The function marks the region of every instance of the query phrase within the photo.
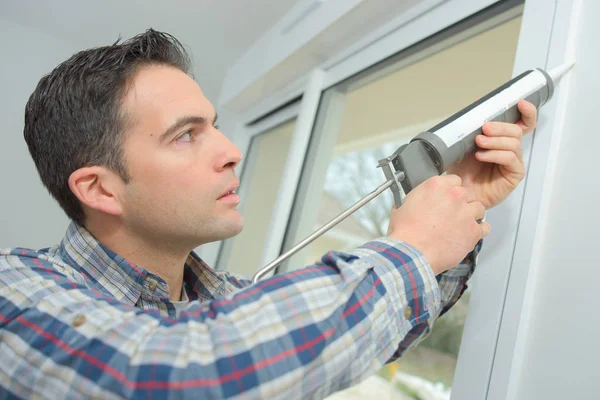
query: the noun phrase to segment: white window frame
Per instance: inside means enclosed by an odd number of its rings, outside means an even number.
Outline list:
[[[542,256],[540,251],[546,224],[539,217],[548,214],[553,186],[561,137],[565,128],[564,123],[569,87],[569,74],[557,85],[552,101],[541,109],[535,136],[529,136],[526,143],[528,168],[527,182],[519,189],[522,197],[521,210],[528,210],[519,214],[518,229],[514,236],[514,248],[511,255],[509,275],[507,281],[505,298],[493,356],[493,367],[488,385],[487,400],[516,399],[522,366],[526,352],[524,348],[532,315],[532,302],[535,291],[536,276],[542,267],[539,263]],[[551,6],[545,0],[527,0],[525,9],[519,46],[515,63],[515,74],[535,64],[548,70],[563,63],[573,61],[578,17],[581,7],[581,0],[556,0]],[[500,213],[490,223],[499,223]],[[482,314],[473,314],[472,319],[483,318]]]
[[[547,204],[543,196],[551,192],[547,178],[555,167],[554,157],[562,126],[558,105],[565,99],[566,88],[559,85],[552,101],[541,110],[537,132],[524,138],[524,156],[528,169],[527,178],[504,203],[488,212],[488,221],[492,224],[494,233],[486,240],[472,289],[471,301],[453,385],[452,399],[506,399],[516,392],[519,368],[524,352],[520,349],[527,332],[528,307],[533,291],[529,284],[537,270],[535,263],[539,257],[533,250],[541,238],[538,217]],[[288,162],[285,168],[283,183],[271,221],[271,231],[263,253],[263,265],[279,254],[321,95],[324,90],[353,75],[487,7],[501,2],[497,0],[448,0],[444,1],[425,1],[413,11],[394,20],[395,27],[383,29],[380,37],[353,52],[333,57],[307,76],[301,76],[281,90],[248,110],[242,119],[246,123],[301,95],[302,100]],[[565,37],[569,27],[573,24],[570,13],[577,0],[526,0],[513,75],[535,67],[550,68],[564,61],[567,46]],[[241,127],[235,136],[250,134]]]
[[[296,121],[296,125],[290,146],[290,152],[283,173],[281,186],[272,216],[261,260],[261,267],[277,257],[280,253],[289,217],[291,213],[296,192],[299,183],[302,170],[321,96],[323,85],[324,72],[319,69],[312,71],[307,81],[307,85],[301,101],[299,114]]]
[[[255,123],[251,124],[238,124],[234,134],[236,146],[239,148],[243,155],[248,155],[254,138],[298,117],[301,107],[301,101],[297,101],[282,109],[277,111]],[[230,245],[224,241],[220,241],[218,245],[215,268],[220,270],[225,269],[224,266],[228,258],[229,254],[224,254],[231,251]],[[242,162],[238,165],[237,172],[241,178],[240,187],[238,193],[241,199],[240,209],[243,211],[243,203],[248,186],[244,184],[243,176],[245,171],[247,157],[243,157]],[[293,139],[290,148],[291,150],[293,143]]]
[[[275,112],[262,120],[249,126],[247,125],[239,125],[236,129],[235,135],[236,139],[236,146],[239,148],[243,155],[247,155],[249,153],[251,144],[254,137],[262,134],[275,128],[280,125],[297,118],[300,110],[300,100],[279,111]],[[239,172],[243,173],[243,170],[245,166],[246,157],[243,157],[241,164],[239,166]]]

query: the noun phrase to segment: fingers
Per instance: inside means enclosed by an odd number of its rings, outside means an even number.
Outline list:
[[[431,187],[436,187],[441,188],[449,186],[452,186],[451,193],[455,198],[468,203],[472,202],[476,200],[476,194],[472,188],[463,186],[463,180],[460,176],[452,174],[448,174],[441,176],[435,176],[429,179],[427,182]]]
[[[525,168],[520,156],[515,153],[516,152],[505,150],[485,150],[483,151],[478,151],[474,154],[478,160],[483,162],[492,163],[498,164],[505,167],[507,171],[517,174],[521,175],[525,173]]]
[[[537,109],[532,103],[522,100],[518,104],[518,108],[521,114],[521,120],[516,123],[494,122],[486,122],[482,128],[483,133],[487,136],[506,136],[519,138],[535,129],[537,121]]]
[[[447,175],[434,176],[425,181],[423,184],[431,189],[435,190],[436,189],[440,189],[448,187],[462,188],[462,179],[460,176],[452,174],[445,174]]]
[[[506,150],[514,152],[520,159],[522,157],[522,153],[521,140],[515,137],[489,137],[482,135],[478,135],[476,138],[476,142],[479,147],[483,149],[498,150]]]
[[[522,100],[518,103],[518,108],[521,113],[521,121],[516,123],[522,128],[524,134],[528,133],[534,130],[536,126],[537,120],[537,109],[532,103]]]
[[[485,238],[490,232],[491,230],[491,226],[486,222],[481,222],[479,224],[481,231],[481,239]]]
[[[517,124],[501,122],[488,122],[483,125],[482,130],[485,135],[491,137],[500,137],[504,136],[511,137],[519,139],[523,136],[524,132],[522,127]]]
[[[452,174],[446,174],[448,175],[441,176],[438,178],[444,180],[451,185],[456,186],[462,186],[462,179],[460,176]]]
[[[476,195],[474,191],[470,188],[464,187],[464,189],[466,193],[466,202],[469,203],[476,201]]]
[[[477,151],[475,155],[479,161],[498,164],[504,166],[508,171],[521,176],[524,174],[525,170],[522,159],[523,159],[521,138],[522,134],[522,129],[518,126],[514,124],[500,123],[495,123],[484,126],[484,133],[487,135],[478,135],[476,138],[476,143],[482,150]]]
[[[480,202],[476,201],[472,201],[474,202],[469,203],[469,206],[474,219],[477,221],[481,220],[485,217],[486,209],[484,205]]]

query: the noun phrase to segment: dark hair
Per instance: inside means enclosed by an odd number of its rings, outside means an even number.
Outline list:
[[[146,65],[166,65],[175,67],[189,74],[191,65],[189,56],[181,43],[171,35],[151,29],[119,44],[119,40],[112,45],[81,51],[59,65],[50,73],[42,78],[27,102],[25,114],[24,137],[43,184],[71,219],[81,224],[85,221],[82,206],[67,184],[69,177],[75,170],[86,166],[97,165],[106,166],[119,174],[125,182],[130,181],[123,160],[122,144],[124,140],[123,133],[127,126],[128,118],[120,105],[131,83],[132,78],[139,68]]]

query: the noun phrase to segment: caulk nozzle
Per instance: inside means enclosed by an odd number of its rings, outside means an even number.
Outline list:
[[[555,81],[561,77],[569,71],[575,64],[575,62],[569,62],[556,67],[550,71],[549,70],[549,74],[553,81]]]

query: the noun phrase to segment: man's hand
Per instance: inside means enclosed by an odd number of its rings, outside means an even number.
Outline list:
[[[517,186],[525,176],[525,169],[522,154],[521,139],[523,135],[535,129],[537,111],[534,105],[526,101],[522,101],[517,105],[522,115],[521,120],[515,124],[495,122],[486,123],[483,127],[483,135],[477,136],[476,143],[480,148],[452,167],[447,173],[457,175],[462,178],[464,187],[473,192],[476,200],[480,202],[488,209],[497,205],[505,199]]]
[[[433,177],[418,186],[407,195],[402,206],[398,208],[394,208],[391,214],[388,235],[393,238],[404,241],[420,250],[430,264],[435,274],[439,274],[457,265],[475,246],[478,241],[489,233],[490,226],[484,222],[480,224],[476,222],[484,217],[485,211],[483,204],[475,200],[474,194],[463,187],[461,178],[455,175]]]

